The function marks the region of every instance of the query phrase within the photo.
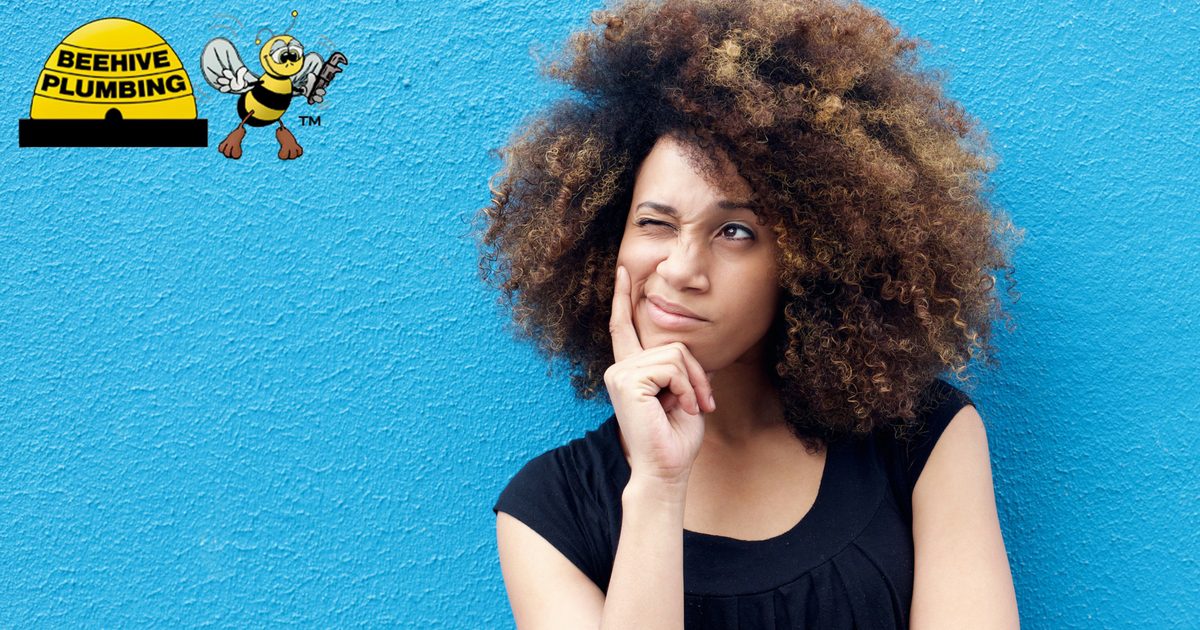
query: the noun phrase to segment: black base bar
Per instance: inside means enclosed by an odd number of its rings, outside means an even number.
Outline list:
[[[19,147],[208,147],[208,119],[111,119],[19,119]]]

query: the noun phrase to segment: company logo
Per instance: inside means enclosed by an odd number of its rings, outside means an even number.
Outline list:
[[[207,120],[199,119],[190,79],[175,52],[155,31],[135,21],[115,17],[93,21],[71,32],[53,51],[38,78],[28,119],[19,120],[19,147],[207,147]]]

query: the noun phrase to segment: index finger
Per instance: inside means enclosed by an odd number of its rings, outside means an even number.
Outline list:
[[[612,339],[614,358],[617,362],[644,351],[632,320],[632,311],[631,284],[627,272],[622,266],[618,266],[617,278],[615,283],[610,322],[610,334]]]

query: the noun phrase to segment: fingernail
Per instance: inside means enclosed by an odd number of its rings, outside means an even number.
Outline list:
[[[711,408],[715,409],[715,399],[714,397],[711,393],[708,397],[708,400]]]

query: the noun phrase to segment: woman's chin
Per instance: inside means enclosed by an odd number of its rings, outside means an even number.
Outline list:
[[[691,354],[704,366],[704,361],[701,357],[706,353],[702,347],[703,340],[698,335],[691,333],[683,333],[675,331],[666,331],[656,330],[652,327],[644,332],[639,331],[639,338],[644,349],[666,346],[678,342],[683,343]]]

